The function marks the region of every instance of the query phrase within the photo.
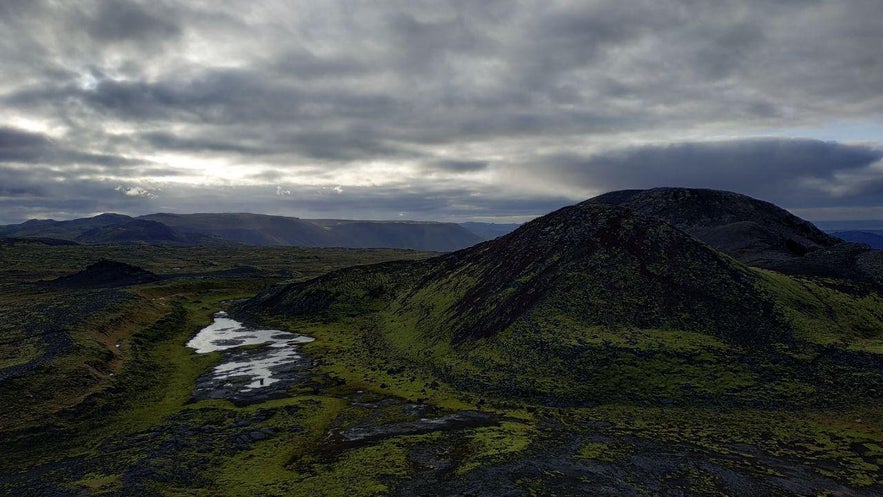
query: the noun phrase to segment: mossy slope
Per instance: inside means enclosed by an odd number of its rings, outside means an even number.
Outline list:
[[[420,263],[398,263],[340,271],[311,282],[292,285],[264,294],[244,308],[289,316],[327,316],[354,315],[391,303],[400,316],[417,315],[417,332],[430,337],[440,335],[457,343],[465,340],[495,336],[521,319],[529,320],[537,313],[552,311],[586,325],[679,329],[704,333],[736,342],[769,340],[782,334],[785,328],[773,312],[774,303],[756,290],[758,278],[752,271],[665,223],[636,215],[630,210],[600,205],[584,204],[565,208],[533,221],[511,234],[477,246]]]
[[[618,402],[699,404],[804,405],[844,400],[844,395],[875,399],[883,385],[878,356],[822,347],[826,335],[861,337],[862,341],[883,337],[883,321],[868,306],[877,301],[876,293],[864,299],[838,290],[814,293],[789,277],[751,269],[668,224],[624,208],[587,202],[556,211],[496,240],[425,261],[379,265],[339,271],[313,281],[273,289],[242,305],[239,314],[253,318],[292,320],[333,327],[336,335],[368,349],[360,355],[407,363],[466,391],[559,404]],[[826,299],[837,302],[826,314],[818,311]]]

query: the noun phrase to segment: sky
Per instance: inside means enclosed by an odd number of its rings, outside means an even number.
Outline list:
[[[675,186],[725,189],[771,201],[811,220],[883,219],[883,3],[879,0],[829,0],[365,1],[100,0],[96,1],[0,0],[0,224],[35,218],[71,219],[106,212],[256,212],[304,217],[519,222],[610,190]]]

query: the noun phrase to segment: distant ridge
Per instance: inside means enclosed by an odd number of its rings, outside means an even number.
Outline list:
[[[216,213],[179,214],[159,213],[143,216],[142,219],[159,222],[182,232],[213,236],[229,241],[248,245],[265,246],[282,246],[286,245],[311,247],[320,246],[340,246],[339,239],[315,225],[298,218],[244,213]]]
[[[177,246],[215,246],[230,245],[231,243],[220,238],[211,236],[191,233],[182,233],[162,223],[145,219],[135,219],[124,223],[101,226],[90,229],[76,237],[76,241],[85,244],[157,244]]]
[[[627,190],[603,194],[585,202],[622,206],[633,210],[643,215],[660,219],[671,224],[715,248],[747,264],[791,274],[840,278],[860,279],[883,286],[883,253],[871,250],[867,245],[850,243],[824,232],[812,224],[771,203],[736,193],[716,190],[683,188],[656,188],[647,190]]]
[[[345,248],[387,248],[445,252],[461,249],[481,242],[487,238],[455,223],[412,221],[374,221],[325,219],[309,220],[292,217],[242,213],[218,213],[184,214],[158,213],[135,218],[118,214],[103,214],[98,216],[67,221],[43,220],[31,220],[15,225],[0,226],[0,237],[17,238],[49,238],[87,244],[142,244],[184,246],[220,246],[234,244],[262,246],[338,247]]]
[[[883,231],[877,231],[864,230],[860,231],[843,231],[833,232],[832,235],[836,236],[846,241],[856,243],[865,244],[876,250],[883,250]]]
[[[88,218],[82,218],[65,221],[58,221],[50,219],[34,219],[15,225],[0,226],[0,236],[6,237],[51,238],[75,241],[77,237],[94,228],[123,224],[133,221],[132,217],[124,215],[111,213],[106,213]]]
[[[825,231],[830,233],[835,232],[858,231],[862,231],[883,232],[883,220],[825,220],[813,222],[816,226]]]
[[[247,245],[362,248],[389,248],[434,251],[450,251],[467,247],[483,241],[481,237],[454,223],[407,221],[375,221],[323,219],[311,220],[289,217],[241,213],[231,214],[156,214],[140,217],[144,219],[162,222],[182,232],[204,234]]]
[[[8,237],[0,237],[0,246],[5,245],[13,245],[26,244],[52,246],[76,246],[81,244],[70,240],[64,240],[60,239],[35,237],[31,238],[27,237],[22,238]]]

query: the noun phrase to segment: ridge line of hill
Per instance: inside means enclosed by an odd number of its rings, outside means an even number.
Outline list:
[[[0,226],[0,237],[13,238],[36,238],[66,240],[83,244],[156,244],[175,246],[220,246],[234,244],[261,246],[336,247],[349,248],[389,248],[444,252],[464,248],[513,229],[515,225],[491,225],[477,222],[471,229],[455,223],[398,220],[384,221],[326,219],[304,219],[293,217],[243,213],[208,213],[186,214],[157,213],[136,217],[114,214],[107,214],[67,221],[43,220],[31,220],[15,225]]]

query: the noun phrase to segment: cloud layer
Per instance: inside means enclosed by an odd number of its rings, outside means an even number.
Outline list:
[[[312,216],[442,219],[523,219],[610,189],[679,185],[721,188],[748,193],[816,216],[869,217],[883,215],[883,138],[868,141],[883,119],[883,32],[876,22],[882,10],[877,0],[708,1],[704,0],[592,1],[375,2],[235,1],[69,1],[8,0],[0,3],[0,109],[0,222],[17,222],[29,217],[69,217],[111,210],[124,212],[238,210]]]

